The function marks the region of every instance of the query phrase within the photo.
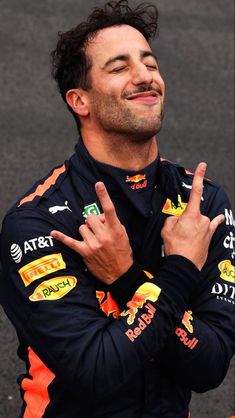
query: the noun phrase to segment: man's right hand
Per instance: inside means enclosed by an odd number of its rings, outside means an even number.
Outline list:
[[[133,262],[132,250],[130,245],[128,236],[125,227],[120,223],[114,206],[105,186],[102,182],[97,182],[95,186],[97,195],[103,209],[103,214],[99,216],[95,215],[89,215],[86,224],[81,225],[79,231],[83,239],[82,241],[76,240],[58,231],[51,231],[51,236],[58,240],[81,255],[89,270],[96,278],[107,284],[111,284],[126,272],[132,266]]]
[[[166,219],[164,226],[161,232],[162,239],[163,239],[165,255],[180,255],[185,257],[192,261],[196,265],[199,270],[201,270],[206,261],[208,254],[208,249],[213,235],[218,226],[224,221],[224,215],[217,215],[212,221],[207,217],[201,214],[200,208],[203,189],[203,181],[207,167],[206,163],[201,162],[197,166],[194,177],[192,187],[188,204],[183,214],[179,217],[171,216]]]

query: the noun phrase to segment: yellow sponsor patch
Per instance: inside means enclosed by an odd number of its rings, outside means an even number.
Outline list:
[[[60,270],[65,268],[66,266],[61,253],[56,254],[52,254],[33,261],[23,267],[18,271],[26,287],[34,281],[39,279],[49,274]]]
[[[76,286],[77,282],[76,277],[72,276],[60,276],[48,280],[43,282],[37,287],[33,293],[29,298],[32,302],[43,301],[49,301],[61,299],[63,297],[68,293]]]
[[[187,206],[187,203],[182,202],[181,196],[179,194],[178,197],[178,204],[177,206],[168,198],[165,203],[162,210],[163,213],[175,216],[181,216],[185,210]]]
[[[235,283],[235,268],[232,264],[230,260],[222,260],[218,265],[218,267],[221,273],[220,276],[223,280],[233,283]]]

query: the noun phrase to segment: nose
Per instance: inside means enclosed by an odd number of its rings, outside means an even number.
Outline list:
[[[135,66],[133,70],[132,81],[134,85],[145,84],[151,84],[153,80],[153,72],[149,70],[145,64],[143,63],[139,63],[139,64]]]

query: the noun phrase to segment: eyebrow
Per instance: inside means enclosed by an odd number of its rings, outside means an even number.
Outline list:
[[[105,64],[102,68],[102,70],[104,70],[110,65],[117,61],[123,61],[127,62],[130,58],[130,55],[128,54],[120,54],[120,55],[112,57],[107,60]],[[141,58],[149,57],[149,56],[154,58],[157,64],[157,59],[154,53],[150,51],[142,51],[141,49],[140,54],[141,52]]]

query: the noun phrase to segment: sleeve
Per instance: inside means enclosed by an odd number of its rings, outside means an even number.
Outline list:
[[[225,221],[217,230],[210,245],[208,259],[201,272],[202,280],[194,291],[184,314],[175,329],[175,335],[171,337],[168,343],[157,356],[159,363],[164,368],[164,372],[191,389],[198,392],[203,392],[216,387],[220,384],[226,375],[234,350],[235,340],[234,301],[235,297],[234,276],[234,220],[231,208],[227,196],[221,188],[207,204],[207,215],[212,219],[219,214],[225,214]],[[119,283],[115,283],[114,292],[117,297],[121,297],[122,291],[118,286],[122,284],[122,277]],[[130,283],[129,294],[132,292]]]
[[[144,367],[146,361],[156,352],[162,350],[187,306],[190,295],[200,280],[200,275],[193,263],[183,257],[173,256],[168,259],[157,277],[148,282],[148,273],[139,269],[135,273],[140,275],[142,283],[135,293],[136,298],[116,319],[106,315],[96,290],[99,282],[89,275],[81,259],[72,251],[50,237],[50,230],[57,228],[71,234],[71,230],[51,223],[34,210],[19,210],[8,215],[4,222],[1,237],[1,252],[3,271],[1,279],[1,302],[22,341],[31,348],[66,387],[73,392],[88,393],[99,398],[105,395],[102,387],[106,387],[105,396],[114,389],[117,381],[123,382],[134,373]]]

